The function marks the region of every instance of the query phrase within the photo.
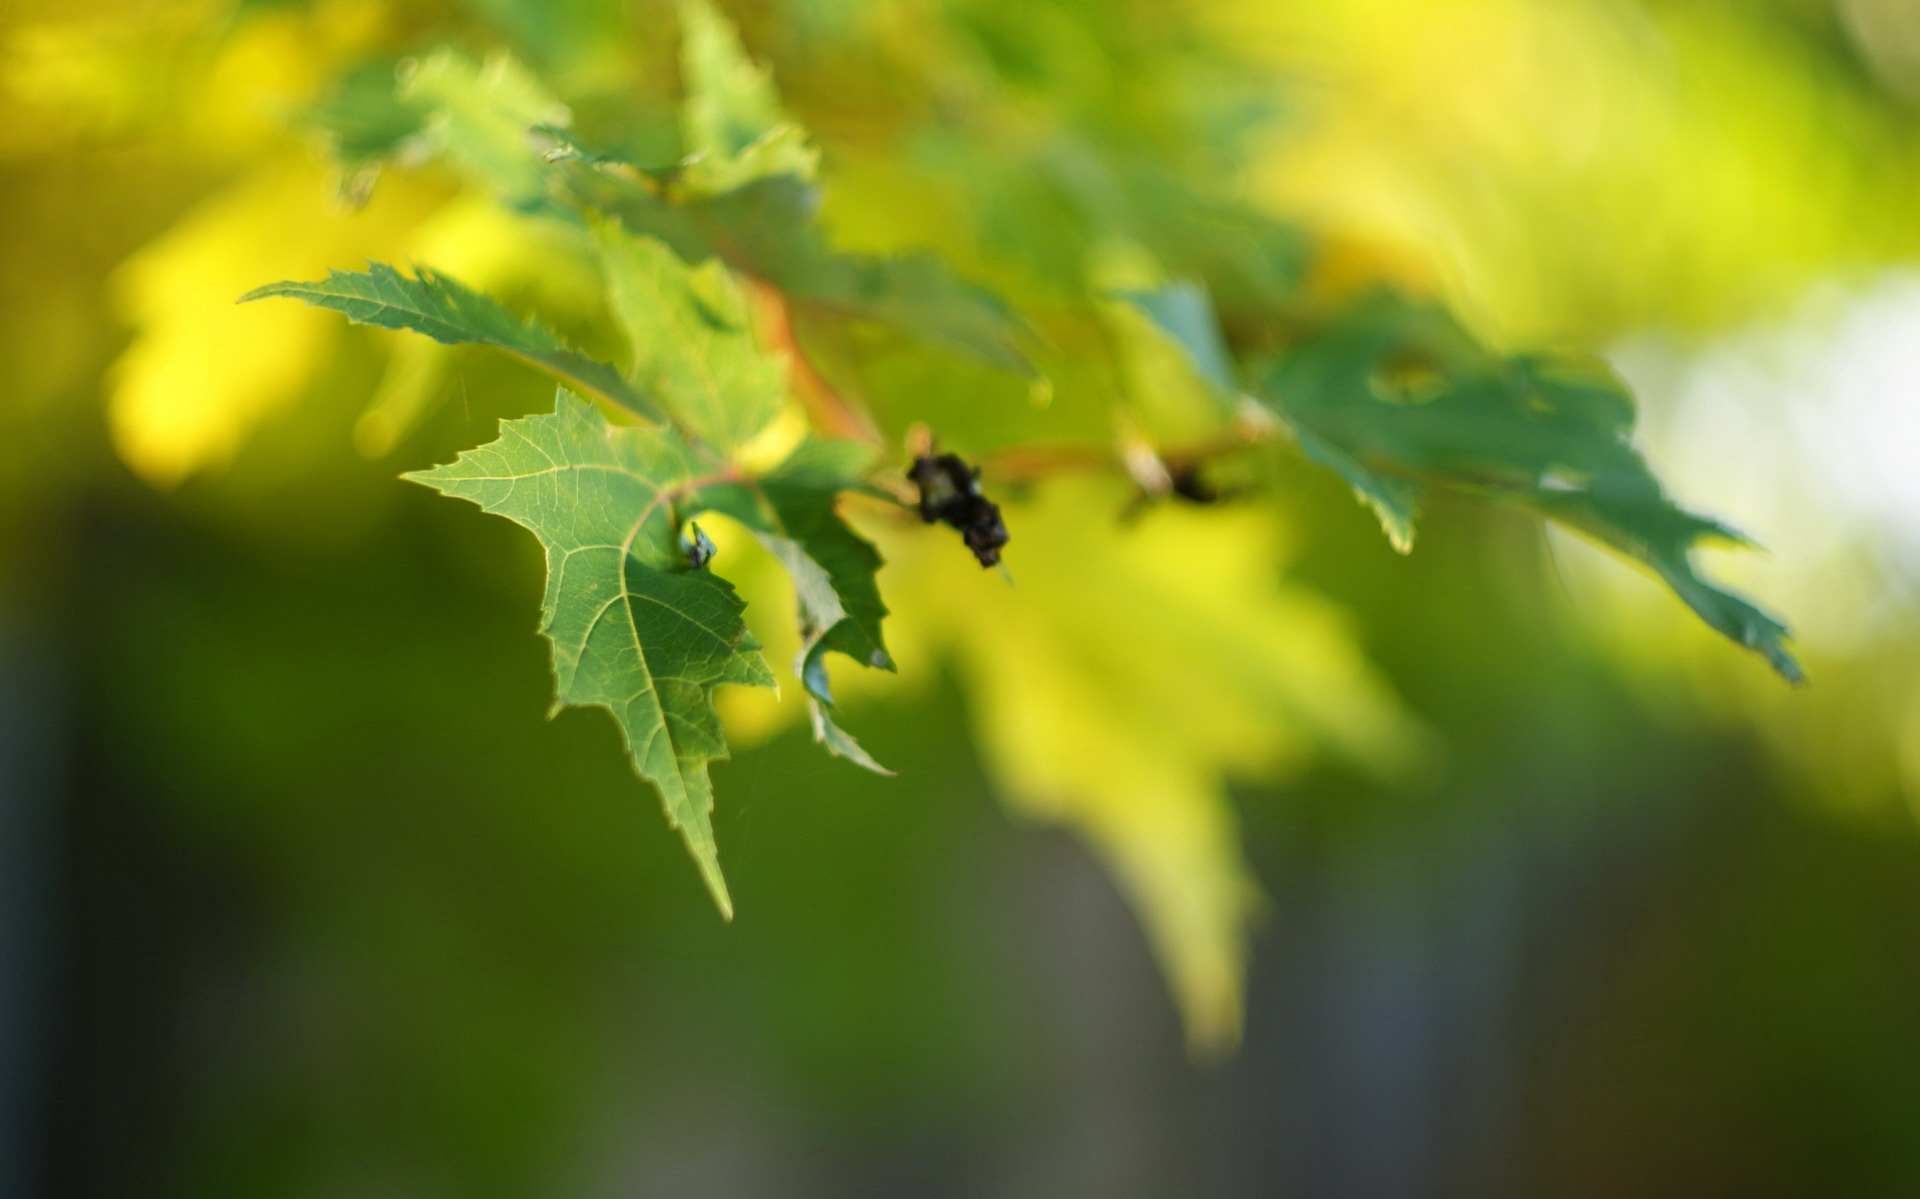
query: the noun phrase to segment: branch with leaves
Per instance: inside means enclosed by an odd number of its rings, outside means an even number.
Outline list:
[[[809,344],[809,330],[883,327],[989,370],[1040,381],[1040,359],[1063,352],[1006,303],[924,255],[880,257],[838,251],[820,226],[820,154],[708,0],[681,2],[682,155],[660,164],[589,146],[537,79],[503,56],[479,64],[450,50],[350,76],[311,118],[336,149],[351,198],[364,199],[381,170],[436,161],[512,210],[568,232],[596,267],[628,354],[623,367],[597,360],[442,273],[380,265],[314,282],[273,283],[244,298],[294,298],[369,325],[506,351],[559,383],[554,410],[503,423],[498,440],[406,477],[521,524],[545,547],[548,574],[540,628],[551,643],[556,704],[606,707],[620,727],[636,772],[656,788],[723,914],[733,911],[717,858],[708,765],[728,752],[713,702],[717,687],[775,683],[697,520],[718,512],[751,530],[791,576],[801,650],[796,663],[817,740],[832,754],[882,769],[841,726],[824,663],[835,652],[864,668],[892,671],[876,574],[882,559],[841,515],[846,496],[869,495],[954,527],[983,566],[1021,538],[986,491],[1067,473],[1122,472],[1150,499],[1218,500],[1208,472],[1232,457],[1295,453],[1334,473],[1375,513],[1394,547],[1410,551],[1424,498],[1447,491],[1520,507],[1603,542],[1655,572],[1705,623],[1799,681],[1782,623],[1695,572],[1691,549],[1738,533],[1674,504],[1632,443],[1633,408],[1618,379],[1589,363],[1490,352],[1435,305],[1380,288],[1331,301],[1288,290],[1283,267],[1301,235],[1198,195],[1175,197],[1193,252],[1169,259],[1156,284],[1089,295],[1087,309],[1168,351],[1209,410],[1206,436],[1179,442],[1143,433],[1116,398],[1111,442],[1000,445],[969,464],[903,432],[898,441]]]

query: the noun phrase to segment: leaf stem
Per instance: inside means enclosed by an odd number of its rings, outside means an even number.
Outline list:
[[[1271,418],[1258,419],[1249,414],[1238,417],[1228,429],[1209,439],[1186,446],[1158,450],[1136,437],[1123,438],[1112,444],[1072,443],[1010,447],[989,454],[980,460],[982,476],[999,483],[1026,483],[1061,474],[1084,473],[1119,473],[1146,485],[1148,476],[1191,468],[1270,442],[1277,429]],[[1143,470],[1143,452],[1152,456],[1160,471]]]
[[[827,435],[884,447],[885,441],[871,415],[853,401],[841,395],[813,365],[802,348],[794,330],[786,297],[776,286],[751,274],[742,274],[755,309],[756,325],[768,345],[788,356],[792,385],[815,427]]]

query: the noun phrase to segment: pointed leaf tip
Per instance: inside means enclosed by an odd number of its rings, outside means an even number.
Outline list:
[[[722,685],[772,686],[773,678],[742,618],[745,605],[727,582],[706,569],[691,569],[680,545],[680,520],[706,506],[710,470],[687,443],[667,429],[611,425],[600,410],[562,390],[553,413],[505,422],[498,440],[409,477],[450,496],[466,499],[535,533],[550,563],[540,629],[550,642],[556,706],[598,706],[611,712],[625,740],[634,769],[659,792],[668,823],[679,831],[723,917],[731,918],[732,904],[720,869],[711,818],[713,799],[707,764],[728,754],[712,693]]]

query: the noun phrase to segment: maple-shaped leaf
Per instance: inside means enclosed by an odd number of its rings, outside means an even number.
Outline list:
[[[709,0],[681,0],[682,132],[689,158],[676,173],[651,172],[579,146],[561,128],[541,131],[560,145],[549,154],[578,201],[615,217],[637,234],[660,238],[690,263],[718,256],[735,269],[775,285],[793,303],[882,324],[1012,372],[1034,373],[1023,343],[1031,334],[1014,312],[989,291],[960,279],[928,255],[870,256],[833,251],[814,223],[820,204],[817,152],[802,128],[787,118],[768,74],[747,58],[734,28]]]
[[[1409,550],[1422,489],[1439,487],[1515,503],[1595,538],[1653,570],[1708,626],[1765,658],[1789,682],[1804,678],[1787,645],[1787,626],[1743,598],[1707,582],[1693,567],[1689,553],[1704,541],[1747,542],[1728,526],[1675,505],[1630,439],[1635,413],[1623,385],[1599,364],[1496,355],[1475,342],[1445,311],[1384,291],[1367,297],[1320,329],[1253,367],[1257,397],[1286,424],[1306,457],[1335,471],[1375,511],[1396,549]],[[1194,349],[1193,312],[1157,302],[1139,305],[1177,342]]]
[[[632,387],[613,367],[575,352],[544,326],[517,318],[497,302],[443,274],[420,266],[413,277],[376,261],[364,272],[330,271],[326,280],[314,282],[285,281],[258,288],[241,297],[241,303],[272,297],[292,298],[341,313],[355,323],[419,332],[443,344],[481,344],[501,349],[539,368],[568,385],[606,400],[653,420],[663,418],[658,407]]]
[[[670,429],[611,425],[597,408],[561,389],[554,412],[502,423],[500,439],[460,455],[456,461],[405,476],[519,523],[541,540],[548,566],[541,630],[551,642],[557,705],[606,707],[621,729],[636,771],[659,790],[669,823],[681,832],[718,907],[730,919],[732,907],[716,857],[708,763],[728,755],[713,701],[714,688],[726,684],[773,686],[774,680],[742,618],[744,605],[727,582],[690,561],[679,540],[683,520],[707,506],[704,492],[738,477],[729,467],[715,464]]]
[[[377,64],[348,75],[336,86],[335,98],[308,115],[335,142],[343,171],[357,177],[405,145],[417,156],[440,158],[517,209],[556,211],[544,185],[556,168],[573,201],[613,214],[634,233],[661,239],[690,264],[718,257],[735,269],[776,285],[795,303],[883,324],[1007,370],[1031,374],[1024,323],[992,293],[956,277],[934,258],[919,254],[885,257],[836,253],[813,224],[819,205],[816,152],[803,129],[786,118],[768,76],[747,58],[731,25],[707,0],[682,0],[682,72],[687,88],[681,123],[690,158],[673,171],[647,170],[579,144],[566,126],[567,113],[515,59],[496,53],[482,63],[444,48],[413,64],[387,96]]]
[[[692,268],[660,240],[633,235],[614,222],[600,222],[594,227],[613,307],[634,354],[632,374],[679,422],[723,450],[734,449],[764,429],[779,412],[787,394],[787,364],[781,356],[765,348],[753,329],[747,297],[725,266],[715,258]]]

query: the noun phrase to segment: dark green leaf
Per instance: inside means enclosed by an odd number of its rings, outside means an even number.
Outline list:
[[[1763,655],[1784,678],[1799,683],[1803,674],[1786,646],[1787,627],[1747,601],[1707,582],[1693,570],[1689,551],[1704,540],[1745,540],[1719,523],[1674,505],[1630,440],[1633,406],[1620,383],[1597,364],[1501,357],[1486,351],[1438,309],[1382,292],[1262,365],[1257,388],[1261,400],[1283,420],[1306,457],[1336,472],[1377,515],[1395,548],[1410,550],[1421,488],[1435,485],[1517,503],[1594,537],[1654,570],[1712,629]],[[1219,379],[1222,340],[1204,296],[1163,292],[1130,298],[1188,353],[1204,378]]]
[[[352,322],[421,333],[445,344],[482,344],[505,350],[570,385],[653,420],[663,419],[658,406],[635,390],[613,368],[571,350],[545,327],[515,317],[491,298],[471,290],[450,277],[420,266],[412,278],[385,264],[371,263],[365,273],[330,271],[327,280],[316,282],[280,282],[257,289],[240,298],[243,303],[265,298],[288,297],[344,314]]]
[[[357,66],[340,76],[323,100],[306,116],[306,123],[319,131],[328,142],[341,171],[344,189],[356,200],[364,199],[380,163],[402,155],[407,144],[420,140],[428,114],[427,106],[414,100],[401,100],[396,93],[399,60],[383,57]]]
[[[712,792],[706,764],[728,754],[711,695],[720,684],[773,686],[773,679],[742,619],[744,604],[725,581],[690,564],[680,546],[680,523],[705,505],[703,489],[724,484],[732,475],[703,461],[695,450],[668,429],[610,425],[598,409],[561,390],[553,413],[506,422],[497,441],[463,454],[453,463],[410,474],[409,478],[513,520],[535,533],[547,555],[547,582],[540,629],[551,641],[557,705],[605,707],[616,717],[636,771],[659,790],[669,823],[680,831],[723,915],[733,910],[718,863],[711,820]]]
[[[835,508],[841,492],[858,488],[873,451],[853,443],[816,441],[803,444],[785,463],[748,489],[711,492],[708,500],[752,529],[793,578],[798,603],[802,649],[795,667],[808,693],[816,737],[829,751],[886,774],[835,722],[835,710],[824,663],[825,654],[838,651],[866,668],[896,669],[882,637],[881,624],[887,613],[874,579],[882,561],[873,547],[848,527]]]
[[[1798,683],[1803,674],[1786,647],[1786,627],[1745,600],[1708,583],[1693,570],[1689,551],[1704,540],[1743,540],[1725,526],[1675,506],[1630,440],[1632,406],[1619,382],[1597,365],[1498,357],[1477,346],[1443,311],[1389,294],[1366,300],[1323,332],[1290,348],[1263,371],[1261,397],[1296,431],[1307,454],[1335,468],[1373,505],[1396,542],[1411,535],[1411,519],[1420,486],[1442,486],[1518,503],[1592,536],[1652,568],[1711,628],[1762,654],[1783,677]]]

